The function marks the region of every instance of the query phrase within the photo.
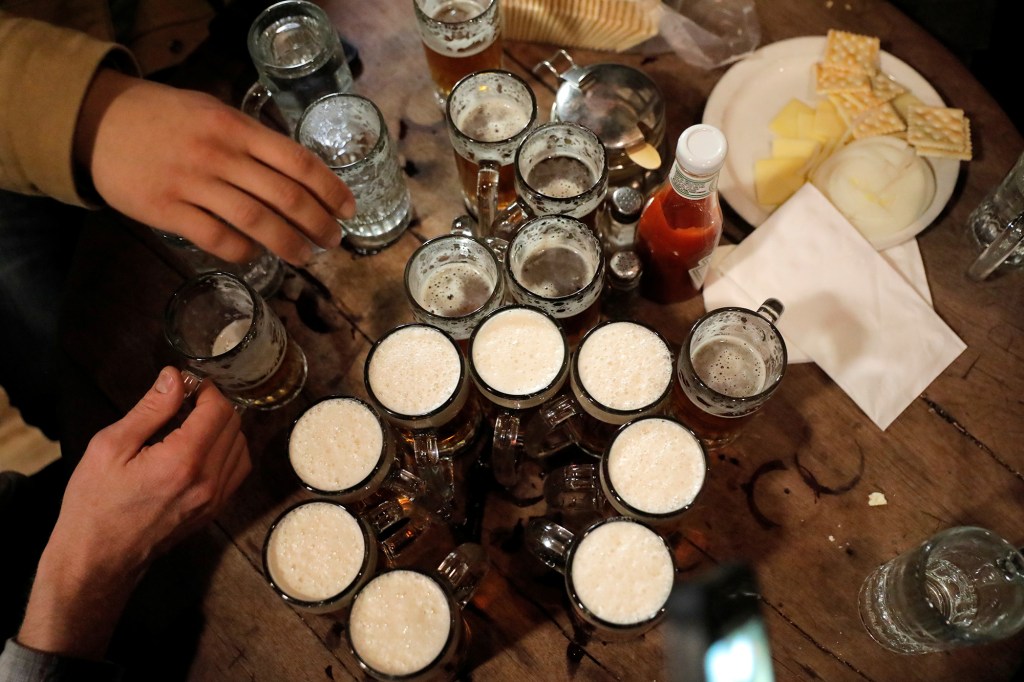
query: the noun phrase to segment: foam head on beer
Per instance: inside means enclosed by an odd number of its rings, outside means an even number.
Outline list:
[[[552,386],[566,365],[567,347],[563,334],[555,322],[538,310],[524,307],[509,307],[498,311],[485,320],[474,333],[471,349],[471,358],[477,377],[487,388],[509,396],[529,396]]]
[[[361,589],[352,606],[348,627],[350,641],[355,652],[365,664],[377,672],[394,676],[409,675],[423,670],[439,657],[449,640],[453,618],[451,603],[443,589],[432,578],[416,571],[399,569],[383,573],[375,577]]]
[[[339,491],[351,489],[366,480],[376,468],[384,450],[384,436],[381,425],[374,413],[361,401],[349,398],[329,398],[316,403],[303,413],[293,426],[289,439],[289,458],[294,471],[306,485],[321,491]]]
[[[617,625],[633,625],[643,623],[657,616],[665,605],[672,589],[675,570],[670,551],[661,536],[642,524],[619,518],[598,524],[585,534],[574,549],[569,570],[572,586],[581,604],[592,614],[605,622]]]
[[[411,416],[427,415],[439,409],[458,392],[462,378],[462,360],[458,348],[448,336],[436,328],[426,325],[408,325],[394,330],[381,340],[374,349],[368,363],[367,378],[370,390],[382,406],[397,414]]]
[[[588,334],[577,351],[576,370],[577,381],[590,397],[605,407],[620,411],[640,410],[654,404],[665,395],[671,384],[673,369],[671,350],[659,335],[644,325],[626,321],[619,321],[597,327]]]
[[[669,514],[687,507],[693,502],[703,485],[707,467],[703,448],[692,432],[674,420],[655,417],[636,420],[620,431],[608,450],[606,466],[611,486],[624,502],[639,511],[648,514]]]
[[[343,506],[328,502],[311,502],[298,505],[288,512],[275,524],[268,537],[265,558],[269,577],[281,592],[299,601],[314,602],[328,600],[344,592],[357,577],[364,563],[366,544],[362,528],[357,520]]]

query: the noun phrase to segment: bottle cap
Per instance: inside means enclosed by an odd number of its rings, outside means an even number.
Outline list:
[[[617,222],[626,224],[638,221],[642,211],[644,202],[644,195],[632,187],[626,186],[617,188],[611,193],[610,210],[610,217]]]
[[[636,252],[631,250],[625,250],[614,253],[609,260],[608,264],[609,272],[609,283],[619,289],[627,289],[639,283],[639,279],[642,273],[642,264]]]
[[[724,134],[716,127],[704,124],[698,124],[689,127],[680,135],[676,149],[676,160],[685,171],[698,175],[710,175],[719,171],[724,163],[728,146]]]

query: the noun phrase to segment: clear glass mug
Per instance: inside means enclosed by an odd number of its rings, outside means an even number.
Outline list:
[[[572,513],[602,513],[607,503],[616,513],[653,525],[669,524],[678,520],[694,503],[703,488],[708,469],[705,449],[696,435],[681,423],[670,417],[651,415],[634,420],[620,427],[598,463],[569,464],[557,469],[545,478],[544,494],[549,510]]]
[[[604,642],[623,641],[636,638],[653,628],[664,619],[668,600],[674,584],[676,568],[672,551],[665,539],[645,524],[626,517],[616,516],[596,521],[578,534],[550,520],[534,517],[526,527],[526,545],[540,561],[564,575],[566,589],[575,622],[585,632]]]
[[[345,629],[349,647],[361,671],[372,679],[421,681],[452,680],[458,677],[469,649],[470,632],[463,615],[463,610],[485,577],[489,567],[485,549],[477,543],[464,543],[451,552],[433,571],[406,568],[384,571],[363,586],[355,596]]]
[[[458,341],[466,340],[481,320],[503,302],[506,289],[504,273],[498,257],[492,249],[472,237],[458,234],[450,234],[428,240],[418,247],[407,262],[404,274],[404,289],[416,321],[441,328]]]
[[[250,56],[260,79],[248,89],[241,106],[242,111],[258,120],[262,119],[264,106],[270,101],[275,105],[286,133],[291,134],[305,109],[317,99],[328,94],[349,92],[353,85],[353,79],[341,41],[327,14],[316,4],[302,0],[285,0],[266,7],[250,26],[247,43]]]
[[[411,220],[413,209],[404,174],[382,113],[370,99],[354,94],[331,94],[317,100],[304,111],[296,126],[295,139],[320,157],[351,190],[356,200],[356,215],[349,219],[340,221],[345,243],[356,252],[366,254],[378,252],[400,238]]]
[[[518,147],[514,163],[515,175],[516,200],[496,216],[490,233],[507,241],[521,228],[524,222],[534,217],[559,214],[573,217],[584,223],[596,234],[597,229],[596,218],[607,194],[609,173],[606,149],[594,132],[581,125],[568,122],[550,122],[534,127]]]
[[[433,510],[447,518],[458,517],[465,497],[457,488],[456,461],[476,442],[482,422],[482,414],[470,381],[466,360],[457,343],[450,335],[435,327],[420,323],[412,323],[393,328],[380,337],[371,347],[364,368],[364,382],[370,398],[396,428],[413,453],[414,471],[427,485],[431,501],[424,501]]]
[[[488,70],[473,73],[458,81],[447,100],[446,120],[466,207],[477,221],[478,237],[488,237],[497,212],[504,209],[514,201],[516,196],[513,173],[513,166],[516,150],[536,121],[537,105],[535,96],[529,85],[519,77],[507,71]]]
[[[217,271],[229,272],[241,278],[266,299],[273,297],[278,291],[285,278],[285,264],[277,255],[261,246],[259,254],[248,262],[239,264],[226,261],[205,251],[184,237],[165,231],[153,229],[153,231],[170,250],[176,256],[195,274]]]
[[[681,347],[677,365],[677,381],[673,393],[672,412],[712,449],[723,447],[736,439],[742,428],[779,388],[787,366],[787,351],[785,342],[774,323],[783,313],[783,305],[776,299],[768,299],[755,311],[738,307],[728,307],[710,311],[695,322]]]
[[[531,411],[554,396],[563,386],[568,373],[570,353],[565,334],[554,318],[538,308],[521,305],[510,305],[495,310],[482,320],[470,336],[468,353],[471,376],[479,391],[490,404],[494,428],[491,452],[492,472],[497,482],[507,488],[514,488],[520,480],[521,450],[521,428]],[[556,433],[561,442],[548,445],[556,450],[569,443],[568,436]]]
[[[570,392],[564,392],[540,407],[525,426],[524,445],[527,456],[542,458],[554,453],[547,440],[554,429],[567,428],[577,446],[594,457],[600,457],[612,441],[620,426],[639,417],[659,413],[665,406],[671,391],[673,362],[671,350],[664,338],[653,327],[633,321],[607,320],[594,327],[583,338],[573,355],[570,367]]]
[[[225,272],[209,272],[185,281],[174,293],[164,311],[164,335],[171,348],[182,358],[188,370],[202,378],[211,378],[225,396],[242,406],[268,410],[279,408],[294,399],[304,387],[307,375],[307,361],[302,349],[288,334],[283,324],[261,296],[239,277]]]
[[[414,10],[426,60],[435,89],[435,98],[439,106],[444,107],[446,98],[460,79],[477,71],[503,68],[503,46],[501,37],[502,17],[499,0],[466,0],[456,3],[449,0],[413,0]]]
[[[291,467],[302,485],[310,492],[356,507],[380,491],[412,500],[422,497],[425,492],[425,484],[411,472],[402,468],[392,427],[372,405],[356,397],[333,395],[319,399],[307,408],[293,423],[288,437],[288,454]]]
[[[565,331],[571,346],[575,346],[584,332],[596,324],[600,316],[599,299],[604,287],[605,261],[602,245],[596,234],[575,218],[561,215],[544,215],[526,222],[509,243],[504,254],[505,271],[510,298],[519,303],[539,308],[558,320]]]
[[[335,500],[307,500],[291,505],[272,522],[265,538],[262,553],[264,574],[271,587],[283,600],[299,609],[313,613],[325,613],[340,610],[349,603],[358,589],[383,565],[391,565],[400,550],[381,538],[392,526],[408,516],[408,502],[388,500],[357,515]]]
[[[872,638],[881,645],[897,653],[920,654],[991,642],[1009,637],[1024,629],[1024,555],[1013,545],[989,530],[968,525],[942,530],[917,546],[883,564],[867,577],[860,588],[858,602],[861,621]]]
[[[966,274],[975,281],[984,280],[1002,266],[1019,268],[1024,262],[1024,152],[1001,181],[970,214],[967,221],[968,231],[974,242],[982,251],[969,268]]]

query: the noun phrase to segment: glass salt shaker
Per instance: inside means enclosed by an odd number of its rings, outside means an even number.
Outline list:
[[[602,234],[602,240],[606,253],[609,257],[615,252],[633,249],[636,231],[636,227],[642,213],[645,196],[638,190],[630,186],[618,187],[609,194],[607,208],[607,215]]]
[[[606,280],[606,286],[602,301],[602,312],[606,318],[614,320],[634,319],[635,315],[635,309],[642,270],[642,265],[637,253],[630,248],[616,252],[609,258]]]

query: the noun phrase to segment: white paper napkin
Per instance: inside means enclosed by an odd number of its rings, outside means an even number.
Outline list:
[[[706,287],[705,300],[717,300],[716,287],[731,287],[746,295],[744,306],[756,308],[765,298],[776,297],[786,306],[778,325],[789,349],[798,351],[818,364],[883,431],[967,346],[932,310],[928,301],[865,239],[813,185],[807,183],[740,244],[720,260],[717,279]],[[910,258],[906,264],[911,277],[923,279],[923,268]]]

